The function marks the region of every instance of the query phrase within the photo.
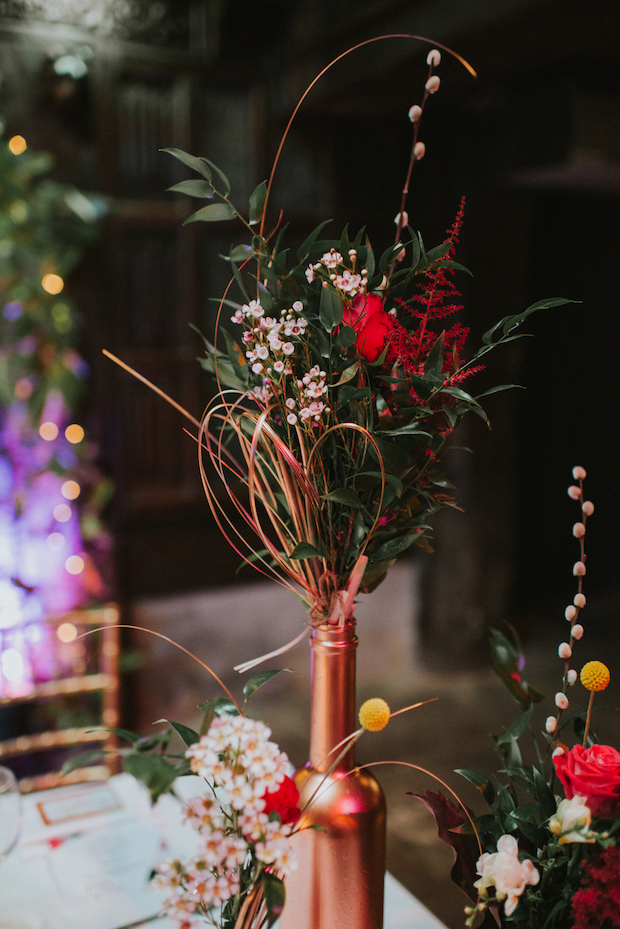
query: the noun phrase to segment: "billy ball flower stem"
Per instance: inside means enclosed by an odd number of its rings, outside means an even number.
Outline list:
[[[580,675],[580,681],[585,688],[590,691],[590,695],[585,724],[583,742],[583,747],[587,747],[587,742],[590,726],[592,709],[593,705],[594,693],[606,689],[610,681],[610,672],[606,665],[599,661],[590,661],[585,664],[582,669]]]
[[[385,700],[381,698],[371,698],[365,701],[360,708],[358,716],[361,727],[346,737],[329,751],[318,767],[322,767],[326,760],[340,749],[339,753],[326,772],[323,779],[305,804],[300,815],[300,823],[303,816],[315,799],[340,761],[365,732],[378,732],[385,728],[391,718],[420,707],[438,699],[436,697],[421,701],[393,712]]]

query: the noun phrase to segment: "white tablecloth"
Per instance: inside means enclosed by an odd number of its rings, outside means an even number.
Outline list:
[[[188,827],[182,825],[178,801],[170,796],[162,797],[155,808],[151,808],[147,793],[128,775],[119,775],[104,784],[65,787],[24,797],[24,822],[19,845],[0,864],[0,929],[121,929],[145,925],[150,929],[171,929],[170,920],[157,918],[161,896],[147,883],[152,867],[163,858],[190,850],[196,834]],[[442,929],[443,925],[388,873],[386,882],[385,929]],[[198,781],[194,777],[178,782],[180,794],[190,794]]]

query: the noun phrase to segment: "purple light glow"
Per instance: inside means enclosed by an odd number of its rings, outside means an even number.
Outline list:
[[[17,403],[4,412],[0,432],[0,697],[20,697],[30,693],[36,684],[70,673],[75,650],[62,649],[53,629],[45,625],[45,617],[59,616],[83,605],[89,598],[84,570],[73,573],[67,569],[67,560],[78,555],[85,561],[76,500],[69,500],[61,493],[68,476],[47,469],[53,458],[75,462],[75,453],[63,434],[69,419],[60,394],[52,392],[47,398],[42,416],[43,422],[52,422],[59,427],[57,439],[45,441],[31,426],[24,406]],[[74,557],[68,564],[74,569]]]

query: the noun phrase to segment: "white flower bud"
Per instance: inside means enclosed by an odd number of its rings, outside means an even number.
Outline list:
[[[569,497],[574,500],[577,500],[581,498],[581,491],[579,487],[575,485],[570,485],[567,490]]]
[[[564,749],[560,746],[559,746],[553,751],[552,756],[552,758],[554,758],[564,754],[565,753]]]
[[[572,637],[576,640],[580,640],[583,636],[584,632],[584,628],[581,624],[577,623],[572,626],[571,633]]]
[[[435,67],[439,65],[441,61],[441,54],[438,49],[432,49],[427,56],[426,63]]]
[[[582,538],[585,534],[586,530],[585,526],[582,522],[578,522],[574,524],[572,532],[574,537],[578,539]]]
[[[420,119],[422,114],[422,108],[418,105],[413,105],[409,110],[408,115],[410,120],[413,124],[417,123]]]
[[[402,214],[399,212],[394,219],[394,223],[398,226],[404,227],[404,226],[408,225],[409,219],[407,211],[403,211]]]
[[[575,480],[582,480],[586,478],[586,472],[584,468],[580,466],[575,466],[572,471],[572,475]]]
[[[573,569],[573,575],[578,577],[586,575],[586,567],[584,562],[579,561],[574,564]]]
[[[574,598],[573,602],[576,607],[581,608],[585,607],[586,603],[586,596],[582,593],[577,593]]]
[[[560,644],[558,650],[558,654],[561,659],[566,659],[570,658],[572,654],[572,650],[569,644],[565,642]]]
[[[557,721],[555,717],[550,716],[546,719],[545,728],[548,733],[552,733],[555,732],[557,725]]]
[[[418,141],[414,147],[414,155],[417,160],[421,160],[425,154],[425,143]]]
[[[572,621],[576,617],[577,613],[576,607],[572,605],[568,605],[565,610],[565,617],[568,621]]]
[[[593,514],[594,510],[594,504],[590,501],[585,501],[582,506],[582,511],[584,515],[589,517]]]
[[[577,679],[577,672],[574,668],[567,671],[566,679],[569,686],[573,686]]]
[[[425,89],[429,94],[433,94],[439,89],[440,83],[440,78],[436,75],[432,75],[427,81],[425,85]]]
[[[564,693],[558,692],[555,696],[555,702],[557,707],[563,710],[568,708],[569,703],[568,699]]]

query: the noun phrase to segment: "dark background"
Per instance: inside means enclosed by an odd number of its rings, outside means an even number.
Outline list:
[[[566,296],[582,302],[542,313],[526,327],[534,335],[496,353],[479,387],[512,381],[528,388],[490,398],[491,434],[477,419],[464,428],[458,440],[475,454],[455,453],[452,468],[464,514],[443,514],[436,520],[437,555],[425,560],[424,640],[428,661],[459,665],[487,659],[480,647],[486,623],[512,619],[526,635],[572,599],[571,566],[578,556],[569,530],[579,513],[565,493],[574,463],[588,468],[587,494],[597,505],[588,538],[588,585],[612,629],[618,579],[619,533],[617,373],[619,312],[616,279],[620,185],[620,8],[615,0],[493,0],[242,2],[187,0],[77,3],[61,5],[0,0],[0,45],[3,73],[0,102],[9,134],[24,134],[30,146],[56,155],[55,177],[109,197],[109,212],[99,241],[70,285],[84,312],[82,349],[93,370],[84,415],[117,488],[109,519],[116,535],[117,596],[124,605],[143,595],[217,586],[235,580],[236,557],[221,540],[204,501],[193,445],[178,414],[99,354],[105,347],[148,376],[195,415],[200,415],[210,388],[195,359],[202,347],[189,322],[211,334],[215,303],[227,282],[226,266],[218,259],[241,234],[235,223],[181,225],[193,204],[164,190],[185,176],[182,167],[158,149],[176,147],[207,156],[227,170],[240,203],[267,174],[283,128],[305,86],[331,59],[359,41],[389,33],[424,34],[455,49],[477,69],[476,81],[449,55],[440,65],[441,90],[430,102],[421,131],[428,155],[416,168],[407,210],[429,246],[440,242],[464,194],[468,205],[459,258],[475,275],[463,283],[471,346],[491,323],[545,296]],[[333,232],[366,224],[376,252],[390,241],[409,155],[411,128],[406,111],[421,97],[429,45],[397,37],[365,46],[332,67],[303,104],[283,154],[271,203],[273,219],[283,206],[293,243],[324,218],[333,217]],[[68,56],[86,62],[83,76],[72,76],[59,62]]]

